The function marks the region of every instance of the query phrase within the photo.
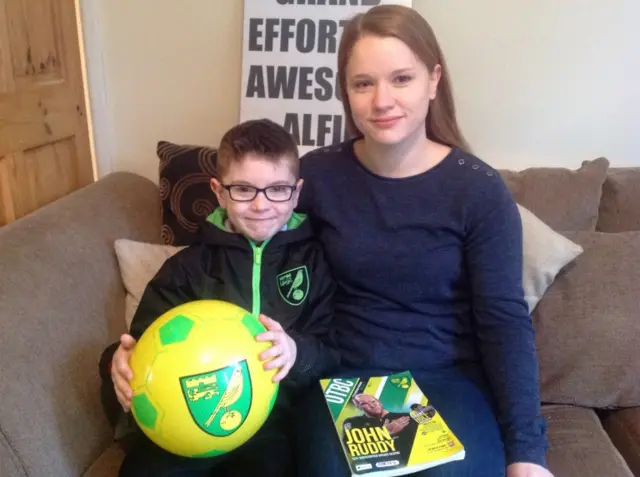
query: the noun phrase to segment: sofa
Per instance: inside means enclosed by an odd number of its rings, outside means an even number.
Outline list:
[[[126,330],[125,311],[128,293],[113,243],[122,238],[135,243],[168,244],[167,235],[161,233],[169,219],[162,211],[168,192],[149,180],[129,172],[116,172],[0,229],[0,270],[0,477],[113,477],[123,457],[122,447],[114,441],[114,430],[102,411],[98,367],[100,352]],[[556,477],[640,477],[640,202],[640,168],[613,168],[605,158],[586,161],[579,169],[535,168],[519,171],[500,171],[517,201],[555,231],[581,247],[581,253],[547,278],[547,286],[532,310],[539,356],[543,410],[549,425],[549,466]]]

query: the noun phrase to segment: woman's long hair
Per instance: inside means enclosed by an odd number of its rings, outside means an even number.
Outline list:
[[[353,120],[347,93],[346,76],[346,69],[353,48],[356,42],[365,35],[373,35],[383,37],[394,37],[406,44],[427,67],[432,73],[436,65],[441,66],[441,75],[435,99],[431,101],[426,119],[426,134],[429,139],[452,147],[458,147],[469,153],[470,149],[459,128],[457,121],[449,72],[443,55],[434,33],[424,18],[411,8],[399,5],[380,5],[353,17],[344,27],[338,53],[338,78],[348,131],[351,135],[358,136],[362,135]]]

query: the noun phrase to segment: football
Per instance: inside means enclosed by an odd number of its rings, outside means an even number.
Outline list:
[[[253,436],[263,424],[271,411],[278,393],[278,383],[273,382],[274,370],[264,370],[264,362],[259,360],[259,354],[271,346],[270,342],[257,342],[255,336],[267,330],[255,317],[245,310],[231,303],[215,300],[199,300],[180,305],[162,315],[147,328],[134,347],[130,361],[134,377],[131,383],[133,392],[132,414],[141,430],[156,444],[169,452],[186,457],[201,458],[224,454],[240,446]]]

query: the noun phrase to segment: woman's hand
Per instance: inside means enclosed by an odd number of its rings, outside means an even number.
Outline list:
[[[536,464],[528,463],[514,463],[507,466],[507,477],[554,477],[547,469]]]
[[[120,341],[120,345],[115,352],[112,360],[111,371],[111,375],[117,398],[126,413],[131,409],[132,389],[129,382],[133,379],[133,373],[129,365],[129,361],[134,347],[136,343],[135,339],[129,334],[122,334]]]
[[[259,320],[269,330],[256,336],[257,341],[271,341],[272,345],[269,349],[263,352],[259,355],[259,359],[263,361],[272,359],[263,366],[267,370],[279,368],[272,381],[278,382],[284,379],[294,364],[297,356],[297,349],[296,344],[292,338],[286,333],[278,322],[264,315],[260,315]]]

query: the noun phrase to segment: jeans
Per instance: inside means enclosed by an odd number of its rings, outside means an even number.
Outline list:
[[[416,381],[424,393],[465,447],[465,460],[448,463],[412,474],[412,477],[500,477],[505,475],[506,467],[504,447],[496,417],[496,411],[484,375],[476,370],[452,369],[447,371],[439,371],[428,373],[413,373]],[[297,432],[298,476],[313,477],[347,477],[351,475],[320,387],[316,386],[307,395],[298,407]],[[363,370],[351,371],[340,371],[341,376],[363,376]],[[386,374],[373,371],[364,371],[368,375]]]

